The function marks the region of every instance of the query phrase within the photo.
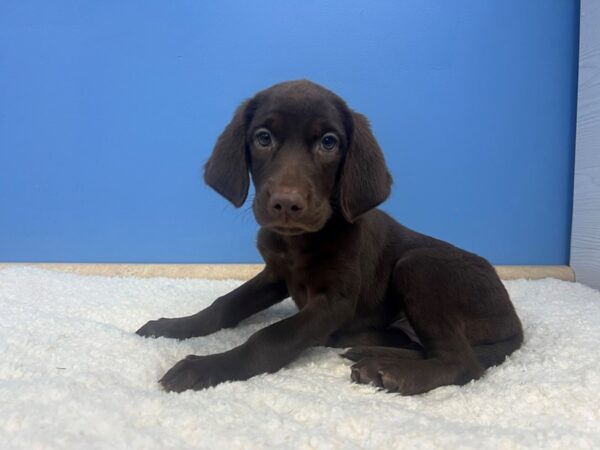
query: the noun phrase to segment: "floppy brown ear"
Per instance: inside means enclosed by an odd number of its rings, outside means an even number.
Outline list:
[[[353,222],[356,218],[380,204],[389,196],[392,182],[392,178],[388,171],[383,154],[376,140],[371,131],[369,123],[365,116],[352,112],[353,130],[350,143],[340,177],[340,205],[342,214],[349,222]]]
[[[249,184],[248,161],[247,163],[245,133],[248,102],[244,102],[236,111],[233,118],[219,137],[211,155],[204,168],[204,179],[207,184],[237,207],[241,206],[247,198]]]

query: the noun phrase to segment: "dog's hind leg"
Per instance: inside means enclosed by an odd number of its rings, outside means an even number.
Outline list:
[[[461,385],[480,377],[486,368],[478,360],[465,331],[466,316],[477,312],[476,295],[485,293],[485,286],[477,286],[477,279],[472,278],[465,281],[464,277],[470,275],[464,272],[460,259],[453,261],[455,255],[433,254],[424,249],[414,251],[406,255],[397,263],[392,276],[392,282],[408,318],[423,346],[424,359],[411,359],[402,351],[394,356],[394,352],[370,351],[374,354],[358,360],[352,367],[352,380],[361,383],[372,383],[388,390],[408,395],[422,393],[440,386],[455,384]]]
[[[356,346],[351,348],[341,355],[343,357],[352,361],[357,362],[366,358],[390,358],[414,360],[425,359],[425,354],[422,349],[415,349],[380,346]]]
[[[485,369],[480,363],[464,335],[458,330],[447,330],[434,341],[428,340],[431,346],[419,352],[404,349],[367,347],[363,349],[350,350],[351,359],[362,357],[351,368],[351,377],[352,381],[363,384],[373,384],[392,392],[398,392],[404,395],[420,394],[444,385],[461,385],[478,378],[482,375]]]
[[[480,363],[486,368],[501,364],[506,358],[510,354],[521,346],[523,339],[522,333],[518,333],[513,336],[505,340],[490,344],[477,345],[473,346],[473,350]]]
[[[422,347],[412,340],[402,329],[394,327],[390,327],[382,329],[370,328],[357,331],[349,332],[336,332],[329,337],[325,345],[329,347],[338,348],[359,347],[369,347],[373,346],[380,347],[399,347],[412,350],[418,350]]]
[[[359,361],[366,358],[390,358],[419,360],[428,358],[423,347],[400,347],[369,345],[358,345],[349,349],[340,356],[355,362]],[[503,363],[506,357],[520,346],[522,341],[522,335],[516,335],[506,340],[491,344],[476,345],[472,347],[478,361],[485,369]]]

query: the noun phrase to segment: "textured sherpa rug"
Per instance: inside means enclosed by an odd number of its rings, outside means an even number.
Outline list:
[[[339,357],[340,350],[317,348],[305,352],[300,359],[276,374],[258,376],[245,382],[227,383],[201,392],[163,393],[155,381],[178,360],[191,353],[202,354],[224,351],[243,342],[253,331],[293,313],[294,305],[288,300],[241,323],[238,328],[182,342],[165,339],[143,339],[133,332],[149,319],[193,313],[239,284],[235,281],[116,278],[81,276],[29,268],[0,269],[0,448],[127,449],[344,448],[478,448],[600,448],[600,293],[579,284],[551,280],[506,282],[525,329],[525,344],[502,365],[487,371],[484,377],[463,387],[443,387],[421,396],[404,397],[350,382],[349,362]]]

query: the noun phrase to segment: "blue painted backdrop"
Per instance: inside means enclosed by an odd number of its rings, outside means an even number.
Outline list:
[[[564,264],[568,262],[572,183],[579,6],[577,1],[540,0],[326,1],[79,1],[5,0],[0,3],[0,261],[179,262],[254,262],[260,259],[254,247],[256,226],[248,207],[236,210],[201,183],[201,168],[215,140],[241,100],[278,81],[308,77],[338,92],[357,110],[369,115],[395,178],[394,193],[383,207],[409,226],[478,252],[498,264]]]

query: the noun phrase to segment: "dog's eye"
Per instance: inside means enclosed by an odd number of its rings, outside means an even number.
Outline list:
[[[322,138],[321,142],[321,146],[324,150],[328,151],[332,151],[337,145],[338,144],[338,140],[336,136],[331,133],[326,133]]]
[[[258,144],[264,147],[268,147],[271,143],[272,139],[271,140],[271,135],[267,130],[263,129],[256,131],[255,137]]]

